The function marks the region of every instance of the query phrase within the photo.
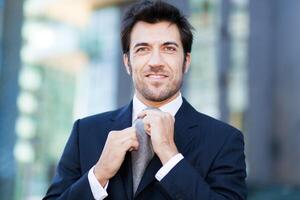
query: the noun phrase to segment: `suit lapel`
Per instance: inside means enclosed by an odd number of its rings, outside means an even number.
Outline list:
[[[182,105],[176,114],[175,119],[175,127],[174,140],[179,152],[183,154],[186,152],[186,148],[188,147],[190,143],[193,139],[192,135],[191,137],[192,128],[196,127],[200,124],[197,123],[199,122],[197,119],[198,113],[183,97],[183,103]]]
[[[131,161],[131,157],[130,153],[127,153],[123,162],[118,172],[121,178],[122,183],[125,190],[126,191],[127,199],[132,199],[133,197],[133,181],[132,176]],[[132,124],[132,101],[130,104],[122,109],[117,116],[113,117],[114,124],[111,130],[122,130],[131,126]],[[117,174],[116,177],[118,177]]]
[[[175,116],[175,128],[174,139],[177,147],[180,153],[184,153],[188,144],[192,141],[192,137],[189,137],[190,129],[197,126],[196,116],[197,112],[183,97],[183,103],[179,110],[178,111]],[[146,169],[136,193],[135,196],[136,197],[150,184],[154,181],[156,180],[155,175],[162,166],[162,164],[157,155],[156,154],[150,162]]]

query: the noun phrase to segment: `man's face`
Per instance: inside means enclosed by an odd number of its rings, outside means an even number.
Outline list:
[[[177,96],[181,87],[183,79],[183,74],[187,71],[190,64],[190,54],[187,54],[185,58],[179,31],[176,25],[165,22],[161,22],[153,24],[142,22],[138,22],[133,28],[131,35],[130,50],[129,55],[124,55],[124,62],[128,73],[132,75],[133,82],[137,96],[140,100],[148,102],[169,102]]]

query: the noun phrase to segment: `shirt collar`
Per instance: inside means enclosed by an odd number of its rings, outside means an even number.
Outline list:
[[[168,103],[158,108],[161,110],[161,111],[170,113],[174,117],[182,104],[182,102],[183,102],[181,93],[179,93],[178,97],[175,98],[175,99]],[[134,95],[133,100],[133,106],[132,117],[132,121],[134,121],[137,117],[137,115],[145,109],[148,107],[140,101],[136,96],[137,95]]]

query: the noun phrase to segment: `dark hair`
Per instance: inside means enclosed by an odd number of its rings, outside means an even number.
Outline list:
[[[132,30],[134,26],[137,22],[141,21],[149,23],[156,23],[164,21],[170,22],[172,24],[176,24],[179,30],[180,34],[181,40],[185,54],[191,52],[192,43],[193,41],[193,37],[192,30],[193,28],[186,18],[176,7],[160,0],[156,1],[144,0],[140,2],[133,5],[125,14],[122,23],[121,39],[123,52],[125,54],[129,52],[130,47],[130,37]]]

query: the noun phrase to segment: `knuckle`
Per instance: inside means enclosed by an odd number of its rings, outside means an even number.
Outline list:
[[[131,132],[130,130],[131,135],[134,135],[136,131],[136,128],[135,127],[131,127]]]
[[[131,138],[134,136],[134,131],[132,130],[129,132],[128,132],[126,137],[130,139]]]
[[[139,143],[136,141],[134,145],[137,149],[139,147]]]
[[[132,137],[131,139],[130,137],[131,142],[133,143],[137,141],[137,138],[136,137]]]
[[[115,131],[110,131],[108,135],[108,138],[113,138],[115,134]]]
[[[131,145],[134,144],[135,140],[134,142],[134,139],[131,138],[130,137],[129,142]]]
[[[136,128],[134,127],[130,127],[128,130],[128,134],[131,136],[135,134],[136,130]]]
[[[136,141],[135,136],[131,136],[130,139],[131,141],[135,141],[135,139]]]

